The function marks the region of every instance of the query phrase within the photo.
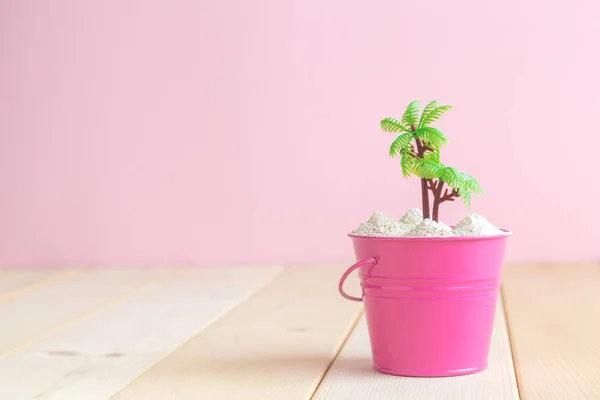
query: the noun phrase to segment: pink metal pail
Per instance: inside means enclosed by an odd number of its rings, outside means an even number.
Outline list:
[[[352,239],[357,262],[345,272],[339,283],[340,293],[347,299],[364,302],[365,314],[368,327],[374,366],[379,372],[405,376],[432,377],[461,375],[478,372],[486,368],[490,345],[505,247],[508,235],[480,237],[413,238],[391,237],[372,237],[349,235]],[[362,298],[351,296],[344,292],[343,282],[354,269],[358,269],[362,290]]]

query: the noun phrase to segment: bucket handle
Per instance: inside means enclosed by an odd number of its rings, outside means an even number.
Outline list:
[[[338,289],[341,295],[345,298],[349,300],[361,302],[363,301],[362,298],[357,297],[349,295],[345,292],[343,287],[344,283],[347,278],[353,271],[362,266],[368,265],[370,264],[375,265],[378,261],[374,258],[367,258],[369,259],[362,260],[356,263],[346,270],[342,276],[340,280],[338,285]]]

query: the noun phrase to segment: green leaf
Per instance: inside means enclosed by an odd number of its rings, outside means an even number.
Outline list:
[[[426,106],[424,109],[419,122],[419,127],[422,127],[423,125],[424,120],[427,115],[438,106],[438,102],[434,100],[428,104]]]
[[[463,200],[464,203],[468,210],[469,209],[471,208],[471,196],[470,192],[466,191],[461,191],[463,192],[459,192],[460,196]]]
[[[463,177],[461,172],[456,169],[452,167],[445,167],[440,173],[440,179],[453,189],[458,191],[463,189]]]
[[[454,168],[450,167],[445,167],[440,175],[440,179],[446,183],[451,188],[456,191],[463,200],[467,208],[470,208],[471,204],[471,198],[472,194],[480,195],[484,192],[479,184],[471,175],[461,172]]]
[[[406,128],[397,120],[393,118],[384,118],[380,123],[381,127],[384,132],[393,132],[391,133],[400,132],[409,132],[410,130]]]
[[[389,154],[390,156],[394,157],[402,153],[406,148],[411,146],[411,143],[414,137],[412,133],[404,133],[398,136],[392,143],[390,147]]]
[[[412,125],[417,125],[419,120],[420,109],[420,105],[419,101],[412,101],[407,107],[404,114],[402,119],[402,123],[409,129]]]
[[[402,170],[403,177],[406,178],[410,177],[412,174],[414,162],[417,157],[412,148],[413,147],[408,147],[403,150],[401,154],[401,158],[400,162]]]
[[[452,106],[447,105],[445,106],[440,106],[428,112],[427,115],[422,116],[421,120],[419,124],[419,127],[424,127],[428,126],[432,123],[440,119],[443,114],[453,108],[452,107]]]
[[[479,195],[483,194],[483,189],[474,177],[466,173],[462,173],[463,177],[463,184],[466,189],[470,192],[474,194]]]
[[[423,157],[423,159],[428,161],[431,162],[437,163],[441,165],[443,168],[443,164],[441,164],[440,159],[440,155],[439,151],[428,151],[430,150],[426,151]]]
[[[421,178],[432,179],[439,178],[440,174],[443,170],[444,166],[438,162],[436,162],[426,158],[418,158],[414,161],[413,170],[414,174]]]
[[[431,127],[424,127],[417,129],[415,135],[420,139],[427,145],[436,149],[440,149],[444,145],[448,144],[448,140],[444,133],[439,130],[439,129]]]

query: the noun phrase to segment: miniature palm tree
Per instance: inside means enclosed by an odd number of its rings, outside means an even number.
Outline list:
[[[440,162],[440,148],[449,142],[447,138],[439,129],[429,126],[434,122],[438,120],[444,113],[452,108],[451,106],[439,106],[437,101],[431,101],[420,113],[420,102],[412,101],[407,107],[401,121],[391,118],[387,118],[381,121],[381,126],[384,132],[401,133],[390,146],[389,154],[393,157],[399,156],[403,175],[406,179],[413,174],[421,179],[421,183],[423,218],[431,218],[437,222],[439,217],[439,207],[442,202],[452,201],[457,197],[463,198],[466,206],[470,207],[472,194],[481,194],[482,190],[479,184],[473,177],[454,168],[446,166]],[[433,205],[431,213],[429,203],[429,189],[433,194]],[[412,142],[416,143],[416,149]],[[445,184],[449,187],[444,189]]]

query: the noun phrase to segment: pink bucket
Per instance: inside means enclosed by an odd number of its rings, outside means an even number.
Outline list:
[[[406,376],[427,377],[453,376],[474,373],[486,369],[497,301],[497,297],[505,248],[508,235],[480,237],[414,238],[372,237],[349,235],[352,239],[357,262],[344,273],[339,284],[340,293],[349,300],[363,301],[370,339],[374,368],[383,373]],[[350,296],[343,291],[344,280],[355,269],[359,269],[362,291],[362,298]]]

